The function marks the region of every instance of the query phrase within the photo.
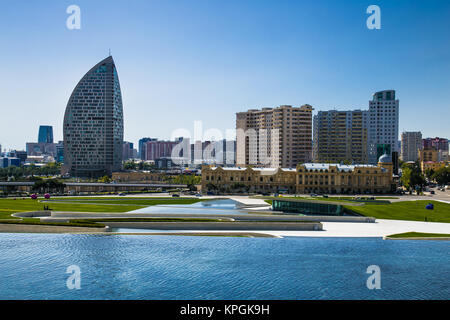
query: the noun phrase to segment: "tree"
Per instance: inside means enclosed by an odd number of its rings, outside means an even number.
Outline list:
[[[125,170],[136,170],[137,164],[134,160],[130,161],[126,161],[123,166]]]
[[[425,172],[425,176],[426,176],[428,180],[433,180],[433,178],[432,177],[435,172],[433,169],[426,169]]]
[[[42,180],[37,180],[32,187],[32,191],[40,193],[51,192],[58,192],[62,193],[63,192],[66,185],[58,180],[56,179],[49,179],[45,180],[41,179]]]
[[[425,179],[422,173],[420,166],[418,162],[416,162],[413,164],[404,163],[402,167],[402,174],[401,181],[403,185],[404,186],[408,189],[414,189],[417,187],[423,188],[422,187],[425,183]]]
[[[110,177],[106,175],[98,179],[98,182],[101,183],[110,183],[112,181]]]
[[[433,178],[438,184],[443,185],[450,184],[450,166],[446,167],[442,167],[436,170],[432,176],[432,180]]]

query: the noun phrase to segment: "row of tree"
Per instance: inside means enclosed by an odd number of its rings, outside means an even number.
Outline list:
[[[448,165],[447,167],[443,166],[435,171],[433,170],[427,170],[423,173],[420,166],[420,164],[418,161],[414,163],[404,163],[401,165],[402,171],[401,184],[406,188],[410,190],[422,190],[427,183],[427,179],[430,181],[435,181],[437,184],[442,185],[450,184],[450,168]]]
[[[442,167],[436,170],[436,171],[432,169],[429,169],[425,171],[425,176],[431,181],[436,181],[437,184],[441,185],[445,185],[450,184],[450,166],[446,167]]]
[[[7,181],[34,180],[36,176],[48,176],[59,175],[61,172],[61,163],[52,162],[42,166],[36,166],[32,164],[28,166],[22,166],[18,167],[14,166],[10,166],[6,168],[0,168],[0,181]]]
[[[33,193],[34,192],[41,193],[53,193],[51,192],[63,193],[66,186],[65,184],[57,179],[42,179],[35,182],[32,188]]]
[[[153,170],[156,168],[155,165],[141,161],[139,162],[133,161],[135,160],[129,160],[131,161],[126,161],[123,166],[124,170]]]

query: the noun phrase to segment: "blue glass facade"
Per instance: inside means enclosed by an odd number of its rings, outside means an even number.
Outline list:
[[[40,126],[39,129],[38,139],[38,143],[53,143],[53,130],[52,126]]]

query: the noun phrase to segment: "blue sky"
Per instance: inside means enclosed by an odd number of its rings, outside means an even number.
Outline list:
[[[184,128],[193,131],[194,120],[202,120],[204,129],[213,128],[223,130],[235,127],[235,113],[252,108],[271,107],[284,104],[299,105],[309,103],[317,110],[367,109],[372,92],[394,88],[400,101],[400,132],[421,130],[424,136],[450,136],[450,1],[377,1],[201,0],[64,1],[60,0],[30,1],[0,0],[0,69],[1,107],[0,143],[3,148],[25,148],[25,142],[37,140],[39,124],[54,125],[55,140],[62,139],[62,126],[64,111],[71,92],[84,73],[107,55],[110,47],[118,69],[123,95],[126,140],[134,142],[144,136],[170,138],[173,129]],[[369,30],[366,26],[366,7],[376,3],[381,9],[381,30]],[[66,29],[66,7],[76,3],[81,9],[81,30]]]

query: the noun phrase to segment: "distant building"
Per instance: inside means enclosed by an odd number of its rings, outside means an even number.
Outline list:
[[[433,147],[427,147],[419,151],[419,159],[422,171],[423,173],[427,170],[432,170],[436,171],[438,169],[443,166],[445,166],[445,161],[447,160],[448,150],[446,153]]]
[[[419,150],[419,158],[420,162],[438,162],[439,160],[439,152],[437,149],[431,148],[423,148],[425,149]]]
[[[262,110],[252,109],[245,112],[236,113],[236,163],[240,166],[254,165],[268,167],[295,167],[298,163],[302,163],[310,161],[312,157],[312,115],[313,107],[309,105],[304,105],[300,107],[293,107],[288,105],[284,105],[276,108],[263,108]]]
[[[144,145],[146,142],[153,141],[157,141],[157,139],[155,138],[151,138],[147,137],[145,138],[141,138],[138,143],[138,155],[141,160],[145,160],[145,153],[143,149],[144,149]]]
[[[34,156],[49,155],[53,157],[56,157],[56,144],[52,143],[39,143],[29,142],[27,143],[26,144],[26,151],[28,156]]]
[[[2,157],[1,159],[0,157],[0,167],[2,168],[6,168],[12,166],[14,166],[19,167],[21,164],[21,162],[19,158],[6,157]]]
[[[117,70],[113,58],[109,56],[90,69],[77,84],[70,97],[66,108],[63,127],[64,135],[64,164],[62,174],[68,173],[72,176],[80,176],[97,177],[117,171],[122,169],[123,136],[124,132],[123,121],[123,111],[121,91]]]
[[[5,168],[9,166],[9,162],[8,158],[4,157],[0,157],[0,168]]]
[[[431,170],[435,171],[445,166],[447,164],[444,162],[439,162],[429,161],[427,162],[420,162],[422,172],[426,172],[427,170]]]
[[[146,171],[125,171],[121,172],[112,172],[112,180],[118,182],[124,182],[131,183],[129,182],[140,183],[163,183],[164,181],[165,173],[157,173]]]
[[[398,151],[399,107],[399,101],[395,96],[395,90],[385,90],[373,94],[373,98],[369,103],[368,132],[368,159],[370,164],[376,164],[377,160],[380,156],[379,152],[380,148],[387,150],[389,144],[389,155],[391,156],[393,151]]]
[[[26,163],[25,162],[27,158],[27,152],[23,150],[13,150],[8,153],[8,155],[9,157],[14,158],[18,158],[20,160],[20,164]]]
[[[367,127],[368,111],[355,110],[353,111],[340,111],[333,110],[329,111],[319,111],[314,118],[314,129],[313,158],[314,162],[337,163],[343,162],[348,164],[355,163],[365,164],[368,162],[367,147]]]
[[[133,159],[134,157],[134,152],[133,143],[131,142],[124,141],[123,144],[123,158],[124,162],[126,160]]]
[[[55,157],[56,162],[61,163],[65,162],[64,161],[64,146],[63,141],[59,141],[57,145],[56,146],[56,159]]]
[[[401,157],[402,161],[417,161],[419,157],[419,152],[422,148],[422,135],[420,131],[418,132],[403,132],[401,135]]]
[[[186,143],[183,150],[187,150],[187,154],[180,154],[179,156],[183,157],[186,162],[184,163],[194,166],[204,164],[215,164],[223,166],[234,166],[235,164],[236,141],[223,139],[218,141],[197,141],[191,144],[188,138],[184,138],[182,143]]]
[[[448,140],[449,139],[436,137],[437,138],[426,138],[422,140],[423,149],[434,149],[439,151],[439,150],[448,152],[449,150],[449,144]]]
[[[170,169],[176,167],[178,167],[178,165],[179,164],[175,163],[174,159],[171,158],[173,157],[160,157],[162,158],[155,159],[155,164],[158,169]]]
[[[53,143],[53,127],[51,126],[45,126],[41,125],[39,128],[38,141],[38,143]]]
[[[144,159],[142,160],[155,160],[159,158],[164,158],[171,157],[172,155],[172,148],[180,142],[174,141],[161,141],[155,140],[157,141],[150,141],[144,142],[143,146],[142,151],[144,154]]]

